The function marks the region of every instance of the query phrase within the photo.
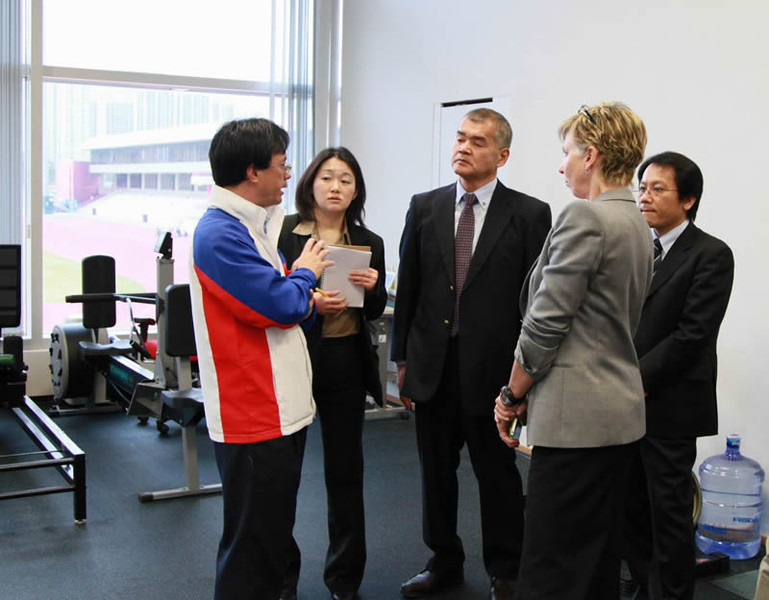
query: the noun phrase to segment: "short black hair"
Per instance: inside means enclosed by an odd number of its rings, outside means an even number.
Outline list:
[[[289,136],[287,132],[272,121],[262,118],[250,118],[230,121],[221,126],[213,138],[209,150],[209,158],[214,182],[221,187],[236,185],[245,180],[247,168],[252,165],[257,169],[265,169],[269,167],[274,154],[285,154],[289,141]]]
[[[638,169],[638,183],[642,180],[644,172],[650,165],[667,166],[673,169],[679,197],[682,201],[692,197],[696,200],[687,213],[687,218],[693,222],[696,216],[703,190],[703,176],[699,167],[690,159],[682,154],[670,151],[666,151],[647,158]]]
[[[332,158],[336,158],[347,164],[352,171],[355,178],[356,195],[344,214],[348,225],[358,224],[363,226],[364,208],[366,196],[365,184],[361,168],[357,160],[350,150],[344,147],[329,147],[319,152],[315,157],[299,179],[296,190],[295,205],[302,221],[314,221],[315,200],[313,194],[313,187],[316,176],[324,162]]]

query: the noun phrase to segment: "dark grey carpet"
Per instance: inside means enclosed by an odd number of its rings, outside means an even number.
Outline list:
[[[181,486],[184,481],[180,429],[173,424],[168,436],[159,436],[152,424],[142,428],[135,419],[118,414],[58,417],[57,422],[86,452],[88,469],[88,520],[84,527],[74,525],[71,493],[0,502],[0,598],[76,600],[87,599],[208,599],[212,598],[215,553],[221,526],[221,496],[179,499],[143,504],[137,500],[138,492]],[[430,554],[421,541],[421,497],[413,420],[394,419],[366,421],[365,433],[368,564],[360,594],[363,600],[400,599],[399,584],[420,570]],[[298,505],[296,536],[304,556],[298,596],[305,600],[329,598],[321,577],[326,544],[326,509],[319,430],[311,426]],[[460,589],[435,598],[456,600],[488,597],[488,581],[481,565],[477,489],[466,454],[460,468],[460,533],[466,546],[466,583]],[[35,449],[8,411],[0,409],[0,455]],[[58,474],[39,471],[0,475],[0,490],[6,491],[32,485],[59,484]],[[202,484],[218,480],[211,446],[202,423],[197,429]],[[742,597],[724,589],[721,576],[698,581],[696,600],[737,600]],[[524,474],[528,462],[521,458]],[[758,560],[750,562],[755,570]]]

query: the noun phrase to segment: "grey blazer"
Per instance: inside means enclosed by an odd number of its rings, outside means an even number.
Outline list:
[[[516,360],[536,381],[529,392],[527,444],[564,448],[598,447],[631,443],[645,434],[645,410],[643,390],[633,339],[652,277],[653,245],[649,227],[640,213],[629,189],[621,188],[608,191],[592,201],[577,200],[565,206],[548,236],[538,260],[531,269],[521,295],[521,312],[525,315],[516,351]]]

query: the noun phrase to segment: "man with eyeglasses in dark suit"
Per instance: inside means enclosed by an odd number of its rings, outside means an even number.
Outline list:
[[[691,473],[696,457],[696,438],[718,433],[716,393],[717,358],[716,351],[718,333],[728,305],[733,282],[734,262],[731,250],[724,242],[702,231],[694,223],[703,189],[703,178],[699,167],[687,157],[674,152],[665,152],[646,159],[638,169],[639,190],[638,205],[661,249],[635,338],[646,401],[646,435],[641,440],[630,477],[625,522],[624,557],[634,578],[651,600],[664,599],[692,600],[694,588],[695,550],[692,510],[694,499]]]

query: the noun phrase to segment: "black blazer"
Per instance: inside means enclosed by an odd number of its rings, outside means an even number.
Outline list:
[[[704,232],[691,222],[669,250],[654,275],[635,340],[646,398],[647,435],[666,438],[682,438],[716,434],[718,430],[716,393],[717,361],[716,350],[718,333],[729,301],[734,276],[734,260],[730,248],[722,241]]]
[[[369,246],[372,253],[370,266],[380,272],[375,290],[365,292],[363,308],[352,308],[359,319],[359,340],[364,357],[366,390],[381,407],[383,403],[383,393],[377,352],[371,341],[371,332],[368,321],[378,318],[383,312],[387,301],[384,247],[383,239],[366,228],[357,225],[347,226],[352,245]],[[285,217],[278,243],[279,250],[283,253],[288,269],[301,253],[310,235],[299,235],[291,233],[300,221],[298,212]],[[305,331],[311,361],[315,364],[315,359],[320,346],[323,317],[318,315],[312,327]]]
[[[460,391],[464,407],[471,414],[490,415],[500,387],[508,381],[522,318],[519,309],[521,287],[529,269],[538,256],[551,225],[551,207],[539,200],[508,188],[498,182],[490,202],[479,239],[471,260],[459,307],[461,327],[459,337]],[[454,223],[456,184],[412,196],[400,244],[400,260],[393,324],[391,359],[397,362],[406,361],[406,373],[402,393],[418,402],[429,401],[435,393],[442,375],[449,339],[455,299],[455,270]]]

